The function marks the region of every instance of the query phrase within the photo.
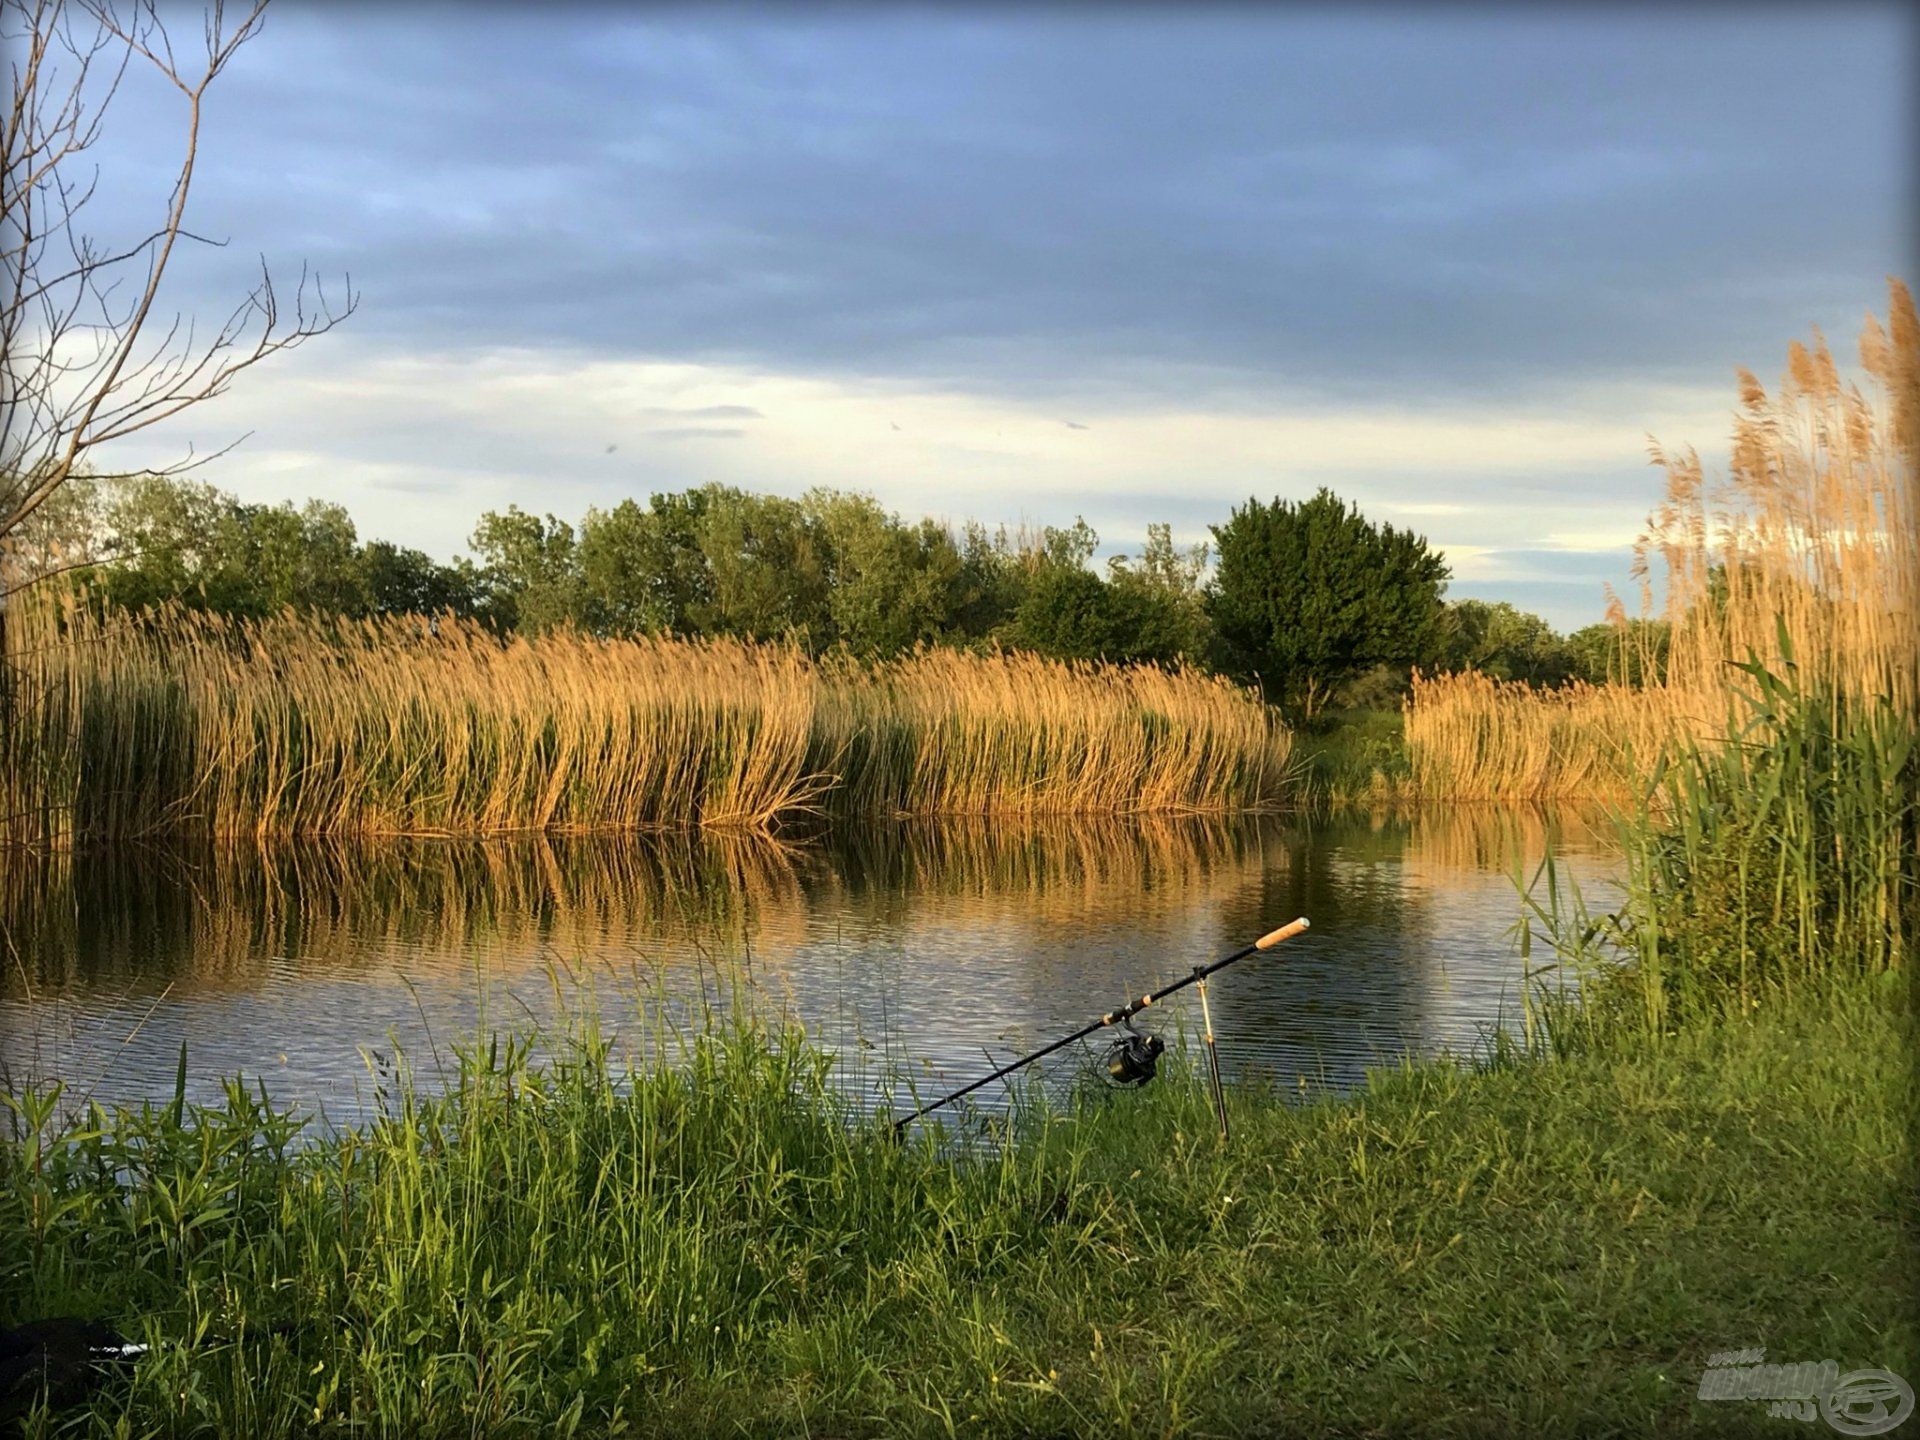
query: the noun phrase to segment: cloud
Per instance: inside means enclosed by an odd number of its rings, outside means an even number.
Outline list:
[[[326,495],[348,501],[365,530],[445,553],[462,544],[474,513],[515,501],[561,512],[711,480],[792,494],[815,484],[867,489],[906,512],[1056,524],[1081,514],[1121,545],[1158,520],[1196,538],[1250,495],[1307,495],[1323,484],[1455,555],[1457,586],[1528,586],[1570,608],[1654,503],[1643,436],[1715,450],[1726,432],[1734,364],[1774,372],[1788,340],[1817,323],[1842,340],[1911,255],[1908,125],[1913,19],[1891,6],[1824,13],[1609,10],[1396,12],[1220,9],[797,11],[481,7],[466,11],[286,4],[221,78],[204,135],[190,224],[233,244],[181,251],[162,305],[202,319],[225,314],[252,282],[252,256],[354,276],[363,306],[344,331],[242,376],[233,393],[167,432],[208,450],[250,428],[260,437],[207,474],[254,499]],[[165,193],[181,98],[142,79],[123,90],[102,147],[101,238],[142,233]]]
[[[1907,116],[1912,20],[1894,7],[1815,14],[1457,11],[1420,15],[1154,10],[852,13],[482,8],[456,27],[434,10],[290,6],[223,76],[195,188],[195,226],[236,244],[187,257],[177,294],[190,311],[223,311],[254,252],[353,273],[365,296],[359,331],[414,346],[580,350],[794,374],[869,375],[996,396],[1166,403],[1207,372],[1215,389],[1293,385],[1345,403],[1390,392],[1440,405],[1499,394],[1539,396],[1597,376],[1693,383],[1767,361],[1812,322],[1843,335],[1910,253]],[[116,174],[153,192],[179,121],[177,97],[143,86],[127,97]]]
[[[652,406],[644,408],[640,413],[650,417],[690,420],[709,419],[764,419],[763,413],[755,407],[736,404],[717,404],[713,405],[690,407]]]
[[[702,440],[730,440],[742,438],[748,433],[744,428],[730,427],[687,426],[656,429],[646,432],[648,438],[671,441]]]

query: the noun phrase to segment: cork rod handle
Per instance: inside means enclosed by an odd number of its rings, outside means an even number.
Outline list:
[[[1256,943],[1256,949],[1263,951],[1268,950],[1300,934],[1310,928],[1310,921],[1305,917],[1300,917],[1260,938]]]

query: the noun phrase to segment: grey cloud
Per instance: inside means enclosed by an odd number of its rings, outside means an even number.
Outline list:
[[[438,479],[421,476],[375,478],[371,483],[373,488],[405,494],[435,495],[456,493],[463,488],[461,480],[455,477]]]
[[[1118,398],[1179,392],[1209,367],[1220,384],[1286,380],[1338,395],[1520,393],[1598,372],[1724,377],[1737,362],[1774,369],[1787,339],[1817,321],[1842,337],[1908,258],[1906,106],[1910,22],[1891,8],[1824,15],[1581,11],[1331,15],[1224,11],[807,13],[482,10],[450,31],[444,14],[291,8],[231,72],[196,202],[202,226],[253,249],[355,271],[368,302],[356,328],[418,344],[555,345],[791,370],[896,376],[1007,394]]]
[[[694,419],[760,419],[764,417],[761,411],[754,407],[735,404],[720,404],[710,406],[682,408],[668,407],[649,407],[640,412],[644,415],[657,418]]]
[[[1058,416],[1153,407],[1259,413],[1278,395],[1404,408],[1523,407],[1597,377],[1728,386],[1735,363],[1776,372],[1787,340],[1818,323],[1843,346],[1889,273],[1912,273],[1912,21],[1902,9],[1435,11],[872,9],[338,7],[291,0],[222,77],[209,111],[190,224],[232,245],[183,252],[162,305],[208,320],[244,295],[259,251],[289,278],[303,259],[362,288],[352,342],[386,354],[518,348],[714,364],[1006,396]],[[1157,519],[1197,535],[1249,493],[1305,495],[1324,482],[1372,509],[1442,494],[1471,513],[1413,522],[1436,541],[1530,547],[1554,508],[1655,492],[1638,448],[1590,474],[1263,467],[1210,496],[1170,473],[1161,496],[1088,496],[1059,480],[999,454],[948,454],[889,503],[1014,520],[966,490],[977,474],[1047,524],[1081,512],[1122,547]],[[716,453],[669,442],[740,438],[752,406],[654,407],[636,412],[648,458],[622,454],[582,467],[509,415],[463,437],[376,396],[276,413],[261,442],[371,464],[458,468],[480,487],[543,484],[575,496],[681,488],[707,478]],[[140,232],[164,194],[180,99],[141,82],[122,92],[102,150],[101,237]],[[1454,593],[1516,599],[1562,623],[1599,614],[1598,580],[1625,558],[1515,552],[1504,562],[1542,579],[1455,583]],[[271,394],[269,367],[246,378]]]
[[[748,433],[744,428],[730,427],[685,426],[681,427],[670,427],[651,430],[646,433],[649,438],[671,441],[700,440],[728,440],[743,438]]]

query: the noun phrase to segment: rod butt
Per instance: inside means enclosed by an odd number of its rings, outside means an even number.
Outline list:
[[[1285,941],[1295,937],[1310,928],[1310,921],[1305,917],[1300,917],[1260,938],[1255,944],[1255,948],[1262,951],[1270,949]]]

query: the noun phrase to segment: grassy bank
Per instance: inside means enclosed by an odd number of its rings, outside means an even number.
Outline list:
[[[109,617],[49,604],[15,606],[5,631],[7,696],[0,696],[0,824],[16,841],[62,844],[160,834],[215,836],[493,833],[679,827],[766,829],[803,816],[1217,813],[1276,804],[1286,781],[1290,734],[1250,692],[1203,674],[935,650],[877,666],[813,661],[792,647],[656,638],[602,640],[566,633],[504,642],[474,623],[413,618],[352,621],[283,614],[257,622],[179,611]]]
[[[300,1147],[239,1090],[218,1110],[93,1116],[50,1149],[16,1136],[0,1150],[0,1320],[68,1311],[113,1317],[158,1348],[77,1422],[78,1433],[376,1434],[747,1433],[1737,1433],[1753,1413],[1692,1398],[1709,1351],[1763,1343],[1771,1356],[1920,1369],[1920,1343],[1909,1308],[1913,1017],[1904,985],[1868,980],[1715,1028],[1475,1073],[1438,1065],[1382,1075],[1355,1101],[1294,1107],[1247,1091],[1234,1096],[1234,1141],[1221,1149],[1198,1088],[1182,1079],[1068,1114],[1030,1114],[1001,1151],[957,1160],[844,1121],[819,1058],[797,1040],[736,1028],[700,1041],[685,1064],[619,1083],[591,1043],[536,1072],[516,1053],[467,1057],[447,1097],[406,1102],[370,1131]]]

